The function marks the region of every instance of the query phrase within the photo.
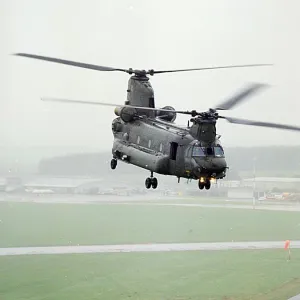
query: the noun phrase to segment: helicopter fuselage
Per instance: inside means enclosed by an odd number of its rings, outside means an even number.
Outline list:
[[[147,117],[129,122],[125,122],[119,117],[113,120],[112,127],[114,138],[112,152],[114,158],[137,166],[159,174],[175,176],[179,178],[198,179],[204,178],[209,179],[213,178],[220,179],[225,177],[227,166],[222,145],[217,137],[209,146],[201,144],[201,141],[196,139],[191,135],[186,127],[181,129],[172,123],[162,121],[157,118],[151,118]]]

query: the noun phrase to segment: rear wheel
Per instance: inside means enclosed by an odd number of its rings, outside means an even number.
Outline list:
[[[111,163],[111,169],[115,169],[117,165],[117,159],[112,159],[110,165]]]

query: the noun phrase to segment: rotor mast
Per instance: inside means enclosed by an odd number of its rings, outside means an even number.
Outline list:
[[[155,108],[154,91],[148,77],[145,72],[141,74],[137,73],[130,77],[128,81],[127,98],[125,105],[136,106],[140,107]],[[156,115],[155,111],[139,109],[140,113],[147,116],[151,117],[155,117]]]

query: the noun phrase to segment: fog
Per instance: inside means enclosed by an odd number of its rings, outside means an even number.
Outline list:
[[[300,133],[231,124],[220,118],[217,125],[229,169],[224,180],[215,180],[224,175],[226,168],[221,148],[205,149],[206,156],[193,157],[195,147],[172,157],[180,142],[170,152],[169,177],[155,172],[168,173],[161,153],[166,143],[156,144],[155,138],[144,139],[148,151],[141,156],[129,152],[129,164],[119,161],[116,171],[112,165],[112,121],[115,117],[113,107],[108,107],[42,102],[40,97],[53,97],[124,104],[129,76],[120,72],[99,72],[16,56],[12,53],[30,53],[119,68],[166,70],[244,64],[274,64],[268,67],[158,74],[150,78],[155,94],[156,107],[172,106],[179,110],[193,110],[204,111],[216,105],[251,81],[265,83],[271,86],[231,111],[221,112],[225,116],[300,125],[299,110],[300,63],[299,20],[300,0],[205,0],[84,0],[0,0],[0,81],[0,241],[1,271],[0,287],[1,299],[101,299],[196,299],[224,299],[249,298],[287,299],[299,289],[299,228],[300,197]],[[186,125],[190,116],[177,116],[176,124]],[[144,136],[139,131],[136,141]],[[281,267],[292,258],[287,267]],[[190,254],[179,252],[193,250]],[[137,162],[146,170],[132,163]]]
[[[0,30],[2,40],[0,52],[1,101],[0,112],[2,123],[0,130],[0,144],[7,147],[80,147],[84,149],[110,150],[112,141],[111,122],[114,117],[113,108],[51,103],[41,102],[41,96],[111,102],[123,104],[126,97],[128,75],[116,72],[98,72],[13,56],[13,52],[26,52],[121,68],[162,69],[172,69],[236,64],[273,63],[274,67],[192,72],[156,75],[150,79],[155,90],[156,106],[171,105],[178,109],[207,109],[227,97],[248,82],[262,82],[271,84],[270,88],[225,115],[300,125],[298,114],[299,108],[298,93],[300,64],[298,57],[300,46],[297,29],[300,25],[298,14],[300,7],[299,1],[292,0],[288,2],[282,0],[248,1],[235,0],[213,1],[191,0],[187,1],[155,0],[150,1],[126,0],[119,1],[33,0],[24,1],[2,0],[0,4],[1,25]],[[299,144],[297,133],[228,124],[221,119],[218,124],[218,132],[222,137],[224,146],[254,146],[258,145]],[[185,124],[188,118],[180,115],[175,122]]]

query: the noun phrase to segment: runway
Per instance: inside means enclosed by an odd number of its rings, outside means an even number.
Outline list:
[[[204,251],[239,250],[251,250],[274,249],[284,249],[284,241],[254,241],[250,242],[228,242],[196,243],[169,243],[165,244],[161,243],[157,244],[134,244],[112,245],[68,246],[31,247],[0,248],[0,256],[25,255],[37,255],[46,254],[50,255],[59,254],[71,254],[104,253],[152,252],[195,251]],[[291,241],[291,248],[298,249],[300,248],[300,241]]]

